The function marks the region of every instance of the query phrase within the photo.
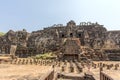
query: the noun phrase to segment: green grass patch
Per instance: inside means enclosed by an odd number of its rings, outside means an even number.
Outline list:
[[[39,59],[51,59],[56,57],[52,52],[48,52],[50,53],[39,54],[34,57],[34,58]]]

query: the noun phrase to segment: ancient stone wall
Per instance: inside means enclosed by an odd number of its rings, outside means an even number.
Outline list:
[[[21,31],[17,31],[17,32],[11,30],[3,36],[0,37],[0,53],[3,54],[10,54],[10,49],[11,45],[16,45],[17,47],[15,53],[15,55],[23,57],[24,56],[35,56],[33,55],[49,52],[53,52],[58,51],[58,55],[60,53],[64,53],[64,48],[65,50],[64,44],[66,39],[70,38],[73,39],[77,38],[79,41],[78,45],[80,45],[80,52],[78,53],[82,54],[82,53],[90,58],[92,56],[104,56],[103,53],[104,53],[104,49],[111,49],[115,48],[119,49],[120,47],[120,31],[107,31],[106,28],[101,25],[97,23],[85,22],[81,22],[78,26],[74,21],[70,20],[72,21],[68,22],[66,26],[64,26],[61,24],[50,26],[52,27],[44,28],[43,30],[33,31],[32,33],[28,33],[25,29]],[[97,52],[100,52],[99,55]],[[97,49],[98,51],[96,52]]]

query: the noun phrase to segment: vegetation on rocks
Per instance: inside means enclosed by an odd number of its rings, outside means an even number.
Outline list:
[[[52,59],[56,57],[55,54],[52,53],[52,52],[48,52],[50,53],[39,54],[34,57],[34,58],[39,59]]]
[[[6,33],[0,32],[0,36],[2,36]]]

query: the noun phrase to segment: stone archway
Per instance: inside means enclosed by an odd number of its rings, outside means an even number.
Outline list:
[[[70,37],[73,37],[73,33],[70,33]]]

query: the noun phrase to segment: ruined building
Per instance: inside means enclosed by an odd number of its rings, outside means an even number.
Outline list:
[[[101,25],[97,23],[85,22],[81,22],[78,26],[74,21],[70,20],[72,21],[68,22],[66,26],[62,25],[63,24],[54,25],[50,27],[45,28],[42,30],[34,31],[31,33],[29,33],[25,30],[15,32],[11,30],[6,33],[5,35],[0,37],[0,54],[9,54],[14,55],[19,57],[23,57],[34,56],[38,54],[42,54],[48,52],[53,52],[59,57],[57,58],[74,59],[86,58],[94,60],[120,60],[120,31],[107,31],[107,29]]]

